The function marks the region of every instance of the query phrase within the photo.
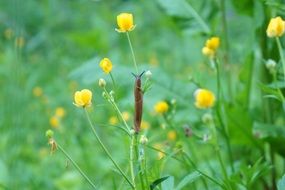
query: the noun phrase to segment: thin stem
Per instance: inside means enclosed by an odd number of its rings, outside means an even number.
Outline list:
[[[222,158],[220,151],[220,148],[218,146],[220,145],[216,145],[215,150],[218,156],[219,161],[222,169],[222,172],[224,176],[224,178],[228,180],[228,177],[226,169],[224,164]]]
[[[134,185],[134,189],[136,189],[135,185],[135,181],[134,168],[134,147],[135,139],[133,134],[131,137],[130,153],[130,169],[132,182]]]
[[[108,92],[104,86],[104,91],[106,94],[109,101],[114,108],[115,110],[118,114],[123,122],[125,127],[126,127],[127,130],[129,135],[130,135],[130,128],[124,118],[120,110],[115,102]]]
[[[225,139],[228,152],[228,156],[230,161],[231,171],[234,172],[233,161],[232,151],[230,143],[228,134],[226,128],[225,124],[222,118],[222,114],[221,112],[222,106],[221,102],[223,102],[223,95],[222,90],[221,79],[220,64],[218,59],[216,58],[215,57],[214,61],[217,72],[217,92],[218,96],[217,107],[217,114]]]
[[[282,102],[284,102],[285,100],[284,96],[281,91],[280,88],[277,87],[277,84],[276,87],[278,93],[281,98]],[[273,81],[276,82],[277,82],[277,78],[276,73],[274,70],[273,77]]]
[[[143,154],[144,152],[143,157],[143,170],[145,175],[143,176],[145,176],[145,180],[146,182],[147,188],[151,186],[150,185],[148,181],[147,165],[146,158],[146,154],[145,145],[143,145]]]
[[[126,32],[127,37],[128,41],[130,47],[133,60],[137,75],[138,74],[139,74],[136,60],[134,52],[130,38],[129,33],[130,32]]]
[[[226,18],[226,13],[225,2],[226,4],[225,0],[221,0],[221,5],[222,21],[222,25],[224,38],[223,38],[225,42],[225,56],[226,54],[225,58],[227,63],[228,63],[229,49],[228,34],[228,30]]]
[[[84,177],[93,188],[94,189],[96,189],[96,187],[92,182],[87,176],[76,163],[66,151],[58,144],[57,145],[58,149],[67,157],[79,172],[82,176],[83,177]]]
[[[90,125],[90,127],[94,135],[104,151],[111,161],[121,174],[126,180],[132,188],[133,189],[135,189],[134,185],[132,183],[128,178],[126,175],[119,166],[114,160],[109,152],[101,140],[96,131],[94,126],[91,121],[90,117],[87,110],[85,109],[87,108],[84,108],[86,116]]]
[[[141,165],[141,161],[139,157],[139,153],[138,140],[138,134],[136,133],[134,134],[135,138],[134,137],[135,141],[134,145],[135,155],[135,161],[139,162],[138,167],[139,165],[139,169],[138,171],[141,184],[141,186],[142,190],[145,190],[145,186],[143,178]]]
[[[227,185],[229,189],[231,189],[231,185],[227,182],[229,182],[228,174],[227,173],[226,168],[224,164],[220,150],[218,139],[216,127],[214,123],[213,122],[210,126],[211,129],[213,134],[214,142],[214,149],[218,157],[219,162],[222,170],[222,173],[226,182],[226,186]]]
[[[111,78],[114,90],[116,91],[116,85],[115,81],[111,72],[109,74]]]
[[[282,64],[283,69],[284,81],[285,83],[285,61],[282,47],[279,37],[276,37],[276,40],[280,56]]]

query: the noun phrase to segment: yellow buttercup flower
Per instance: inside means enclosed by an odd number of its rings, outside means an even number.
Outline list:
[[[57,109],[56,107],[55,114],[56,116],[62,118],[60,117],[64,117],[65,113],[65,112],[64,108],[60,107],[58,107]]]
[[[49,121],[51,126],[54,128],[58,128],[59,126],[59,120],[56,116],[52,116]]]
[[[127,32],[132,31],[135,27],[135,25],[133,23],[133,15],[129,13],[122,13],[117,16],[117,24],[119,28],[115,30],[117,30],[119,32]]]
[[[167,112],[169,108],[169,104],[168,106],[167,102],[163,101],[160,101],[156,103],[154,107],[155,112],[159,114],[163,114]]]
[[[195,98],[195,106],[198,108],[203,109],[213,107],[215,102],[215,95],[211,91],[204,89],[200,89],[196,90],[194,94]]]
[[[202,50],[202,52],[205,56],[209,57],[213,57],[215,55],[215,51],[207,47],[203,47]]]
[[[220,43],[220,39],[217,37],[213,37],[209,39],[205,42],[207,43],[204,45],[210,49],[214,50],[214,51],[219,47]]]
[[[206,56],[211,57],[211,58],[215,56],[217,50],[220,44],[220,38],[216,37],[211,37],[213,38],[208,39],[205,44],[205,45],[202,49],[202,53]]]
[[[177,137],[177,135],[175,131],[173,130],[172,130],[168,132],[167,135],[167,139],[171,141],[175,141]]]
[[[79,107],[86,107],[91,105],[92,96],[92,92],[91,91],[87,89],[84,89],[80,91],[76,91],[74,95],[74,104]]]
[[[266,32],[268,37],[278,37],[282,36],[285,30],[285,23],[282,19],[282,18],[278,16],[279,17],[271,18],[271,19],[268,25]]]
[[[112,68],[112,61],[111,63],[110,59],[106,58],[103,58],[100,62],[99,66],[100,66],[104,73],[105,72],[107,74],[111,72]]]

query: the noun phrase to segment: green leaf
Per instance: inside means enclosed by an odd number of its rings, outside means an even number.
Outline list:
[[[153,182],[152,183],[150,186],[150,190],[154,190],[156,186],[157,186],[164,181],[170,177],[171,176],[166,176],[161,178],[160,178],[156,180]]]
[[[172,176],[170,176],[167,180],[162,182],[161,187],[162,185],[162,190],[173,190],[174,188],[174,177]]]
[[[270,98],[274,97],[276,99],[280,101],[282,101],[282,97],[280,95],[277,90],[267,85],[265,85],[261,83],[260,82],[259,86],[262,91],[268,94],[264,97],[270,97]]]
[[[175,189],[175,190],[179,190],[181,189],[188,184],[193,182],[198,179],[201,175],[201,174],[197,172],[194,172],[184,177],[180,182]]]
[[[278,181],[277,186],[278,190],[284,190],[285,188],[285,175],[283,175],[283,177]]]
[[[199,14],[197,12],[187,1],[183,0],[158,0],[158,2],[163,9],[171,16],[172,16],[189,19],[193,17],[201,27],[206,33],[210,33],[210,29],[209,27]]]
[[[285,84],[284,81],[276,81],[274,82],[273,82],[267,85],[269,87],[273,89],[276,89],[285,88]]]
[[[252,16],[253,14],[254,1],[252,0],[240,0],[236,1],[232,1],[232,2],[234,6],[238,11],[240,13]]]
[[[253,126],[253,130],[255,134],[257,134],[258,137],[271,144],[274,150],[284,157],[285,157],[285,147],[283,146],[285,143],[285,130],[284,126],[277,126],[277,125],[261,123],[255,122]]]

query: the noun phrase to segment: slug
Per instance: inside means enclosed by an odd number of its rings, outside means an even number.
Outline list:
[[[135,133],[139,133],[141,124],[143,108],[143,92],[141,86],[141,78],[145,71],[143,71],[140,75],[136,75],[132,73],[135,77],[134,93],[135,105],[134,125],[134,127]]]

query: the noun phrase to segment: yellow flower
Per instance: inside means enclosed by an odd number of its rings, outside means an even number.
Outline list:
[[[173,130],[172,130],[168,132],[167,135],[167,139],[171,141],[175,141],[177,136],[176,132]]]
[[[111,125],[117,125],[118,123],[119,122],[117,117],[116,116],[112,116],[111,118],[110,116],[109,123]]]
[[[39,97],[43,95],[43,91],[41,87],[37,87],[33,88],[33,95],[37,97]]]
[[[76,91],[74,95],[74,104],[79,107],[86,107],[91,105],[92,96],[92,92],[91,91],[87,89],[84,89],[80,91]]]
[[[122,116],[125,121],[128,121],[130,119],[130,115],[129,112],[124,111],[123,113],[122,111]]]
[[[220,39],[217,37],[213,37],[211,38],[206,41],[206,45],[204,45],[210,49],[214,50],[214,51],[219,47],[220,43]]]
[[[111,59],[105,58],[101,60],[99,65],[103,71],[104,72],[107,74],[111,72],[112,68],[112,62],[109,60]]]
[[[154,109],[156,113],[163,114],[167,112],[169,108],[168,104],[166,104],[168,103],[164,101],[160,101],[156,103],[154,107]]]
[[[205,45],[202,49],[202,53],[206,56],[211,57],[211,58],[215,56],[217,50],[220,44],[220,39],[217,37],[213,37],[209,39],[208,39],[205,44]]]
[[[133,15],[129,13],[122,13],[117,16],[117,24],[119,28],[116,30],[119,32],[127,32],[132,31],[135,27],[135,25],[133,23]]]
[[[57,109],[56,107],[55,114],[57,117],[63,117],[65,115],[65,111],[64,108],[60,107],[58,107]]]
[[[277,16],[279,17],[272,18],[269,23],[266,31],[268,37],[278,37],[282,36],[285,30],[285,24],[281,17]]]
[[[141,128],[142,130],[149,129],[150,128],[150,124],[146,121],[142,120],[141,124]]]
[[[49,121],[51,126],[54,128],[58,128],[59,126],[59,121],[57,117],[56,116],[52,116]]]
[[[215,51],[214,51],[211,49],[207,47],[203,47],[202,49],[202,53],[206,56],[209,57],[213,57],[215,55]]]
[[[203,109],[213,107],[213,106],[215,102],[215,95],[211,91],[204,89],[199,89],[197,90],[196,90],[194,94],[195,98],[195,106],[198,108]]]

